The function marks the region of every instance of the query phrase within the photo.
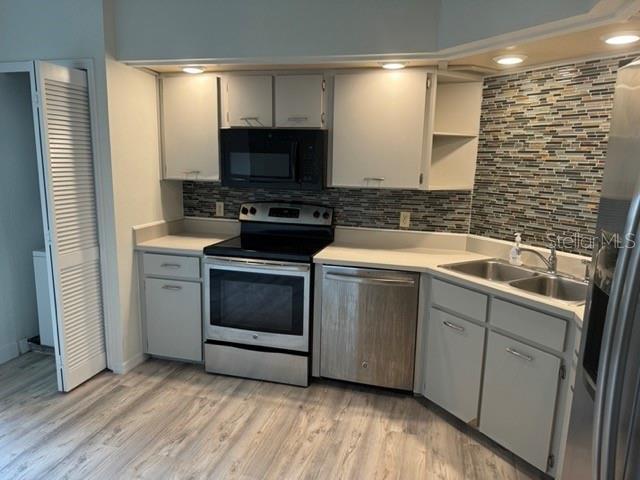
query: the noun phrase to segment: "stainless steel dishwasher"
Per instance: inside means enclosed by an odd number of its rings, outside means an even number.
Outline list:
[[[321,354],[320,373],[324,377],[411,391],[413,386],[418,296],[419,274],[407,272],[345,267],[324,266],[322,277]]]

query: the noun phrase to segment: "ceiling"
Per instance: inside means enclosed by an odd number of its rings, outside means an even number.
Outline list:
[[[612,46],[605,43],[601,37],[614,33],[625,31],[640,31],[640,13],[624,22],[618,22],[583,30],[505,46],[501,48],[488,50],[481,53],[453,58],[405,59],[406,66],[432,66],[436,65],[452,67],[490,74],[502,71],[520,70],[542,65],[551,64],[581,58],[610,56],[635,52],[640,53],[640,43],[623,46]],[[207,71],[215,72],[268,69],[297,70],[355,68],[380,68],[381,60],[373,60],[320,63],[273,64],[259,63],[200,64]],[[493,58],[509,53],[523,54],[527,56],[525,62],[515,67],[504,67],[494,63]],[[185,64],[171,64],[155,65],[151,64],[144,67],[159,73],[178,73]]]

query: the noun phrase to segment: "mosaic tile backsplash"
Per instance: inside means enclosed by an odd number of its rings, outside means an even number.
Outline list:
[[[579,240],[590,238],[595,228],[617,69],[633,58],[617,57],[608,59],[589,61],[488,78],[484,85],[478,157],[470,225],[470,233],[502,239],[511,240],[515,232],[522,231],[525,243],[548,245],[549,234],[577,239],[573,245],[568,241],[559,249],[576,253],[592,253],[588,243],[581,245]]]
[[[225,201],[225,218],[237,218],[240,204],[247,201],[299,201],[333,206],[336,210],[336,224],[347,226],[398,228],[400,211],[411,211],[411,230],[466,232],[510,241],[516,231],[523,231],[526,244],[548,245],[548,234],[590,237],[595,225],[611,112],[616,72],[620,65],[628,62],[632,57],[617,57],[607,59],[582,62],[486,78],[484,86],[478,158],[474,192],[454,191],[427,192],[407,190],[344,189],[332,188],[319,192],[232,189],[204,182],[184,182],[184,215],[189,216],[214,217],[216,201]],[[560,250],[590,254],[588,246],[566,243]]]
[[[428,192],[409,190],[388,190],[331,188],[317,192],[300,192],[288,190],[270,190],[229,188],[210,183],[198,182],[183,182],[184,212],[186,216],[211,217],[215,214],[215,201],[225,201],[225,218],[237,218],[241,203],[251,201],[292,201],[327,205],[335,208],[335,221],[337,225],[384,228],[398,228],[400,211],[411,211],[411,229],[430,231],[448,231],[460,233],[468,233],[471,201],[471,192]]]

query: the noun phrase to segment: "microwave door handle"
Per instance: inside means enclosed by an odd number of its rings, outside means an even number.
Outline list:
[[[302,179],[298,177],[300,169],[300,160],[299,155],[298,142],[292,142],[290,150],[290,157],[293,160],[291,164],[292,173],[292,177],[295,182],[301,183]]]
[[[637,290],[640,286],[640,253],[637,248],[632,248],[622,245],[620,249],[621,253],[618,259],[608,307],[603,335],[594,412],[594,430],[593,441],[594,463],[593,478],[609,478],[615,467],[615,454],[619,415],[620,399],[622,392],[622,377],[625,369],[626,359],[622,357],[627,354],[629,336],[635,313],[635,303],[638,299]],[[624,231],[635,233],[634,240],[638,238],[640,224],[640,195],[637,195],[632,202],[629,216],[630,220]]]

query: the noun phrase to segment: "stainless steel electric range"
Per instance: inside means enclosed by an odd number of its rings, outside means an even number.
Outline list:
[[[309,385],[313,266],[313,255],[332,242],[334,237],[333,210],[324,206],[283,203],[256,202],[242,205],[240,212],[241,235],[205,248],[204,297],[205,368],[209,372],[246,377],[304,386]]]

